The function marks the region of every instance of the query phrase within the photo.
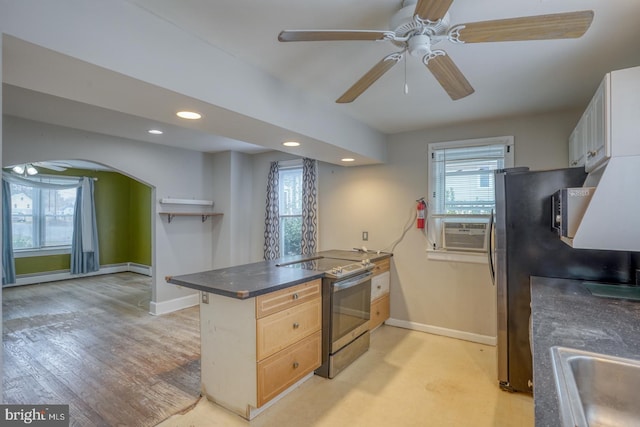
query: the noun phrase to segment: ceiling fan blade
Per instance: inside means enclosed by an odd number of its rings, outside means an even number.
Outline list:
[[[474,93],[473,88],[459,69],[448,55],[442,51],[433,51],[436,55],[428,59],[425,56],[424,63],[451,98],[453,100],[458,100]]]
[[[468,43],[537,40],[571,38],[579,38],[587,31],[594,17],[594,12],[590,10],[582,11],[507,19],[470,23],[454,26],[451,32],[458,32],[457,41]]]
[[[336,101],[336,103],[351,103],[384,74],[388,71],[402,59],[404,55],[404,52],[398,52],[389,55],[384,58],[373,67],[353,85],[339,98]]]
[[[36,166],[47,169],[55,171],[64,171],[68,168],[59,164],[48,162],[34,162],[33,165]]]
[[[416,6],[414,14],[423,20],[428,20],[433,22],[438,20],[444,17],[454,0],[419,0]]]
[[[360,30],[283,30],[278,36],[278,41],[283,42],[312,41],[333,41],[356,40],[374,41],[379,40],[387,40],[391,39],[395,36],[394,32],[390,31]]]

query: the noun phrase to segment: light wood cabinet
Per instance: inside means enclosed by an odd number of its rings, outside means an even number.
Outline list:
[[[267,403],[306,377],[313,375],[313,371],[321,365],[321,339],[322,317],[321,281],[319,279],[256,297],[242,300],[209,293],[209,303],[200,304],[201,334],[201,372],[202,392],[210,400],[248,419],[255,417]]]
[[[389,295],[390,287],[390,258],[385,258],[375,262],[375,266],[373,270],[374,275],[371,281],[371,311],[369,325],[369,330],[372,330],[381,325],[384,321],[388,319],[390,314],[390,299]]]
[[[382,324],[385,320],[389,318],[390,314],[390,302],[389,293],[388,293],[377,299],[371,303],[371,316],[369,325],[370,329],[374,329]]]
[[[258,362],[257,378],[258,382],[258,405],[259,407],[271,400],[309,373],[317,368],[321,365],[321,331],[319,330],[310,336],[301,340],[293,345],[285,351],[277,353],[265,359]]]
[[[287,288],[256,297],[256,318],[260,318],[265,316],[321,297],[321,278],[295,286]]]
[[[312,333],[321,329],[322,323],[322,306],[320,297],[300,305],[281,311],[257,320],[257,359],[261,360],[285,348]]]

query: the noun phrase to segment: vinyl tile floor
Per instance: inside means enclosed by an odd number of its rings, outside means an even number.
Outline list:
[[[249,422],[237,415],[202,398],[192,409],[185,413],[172,416],[158,425],[162,427],[235,426],[321,427],[434,426],[473,426],[528,427],[534,425],[533,400],[531,395],[501,391],[497,384],[496,347],[489,346],[383,325],[372,333],[370,350],[332,380],[314,376]]]

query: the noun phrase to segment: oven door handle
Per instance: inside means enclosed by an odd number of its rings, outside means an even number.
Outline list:
[[[342,280],[344,281],[338,281],[333,284],[333,292],[339,292],[353,287],[361,284],[369,280],[373,274],[371,271],[366,273],[358,276],[352,279]]]

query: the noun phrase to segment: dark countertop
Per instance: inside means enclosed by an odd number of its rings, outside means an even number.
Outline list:
[[[332,250],[328,251],[322,251],[312,255],[286,257],[270,261],[265,261],[208,271],[176,276],[170,276],[166,278],[166,282],[202,291],[226,296],[239,299],[249,298],[279,290],[325,276],[323,272],[294,268],[276,267],[277,264],[317,257],[335,258],[356,261],[367,259],[373,261],[391,256],[389,253],[380,254],[351,251]],[[351,256],[349,258],[337,255]]]
[[[634,359],[640,359],[640,302],[594,297],[582,284],[581,280],[574,280],[531,277],[531,286],[533,337],[533,354],[535,423],[536,427],[556,427],[561,425],[560,416],[550,351],[551,346],[563,346],[593,352]]]

